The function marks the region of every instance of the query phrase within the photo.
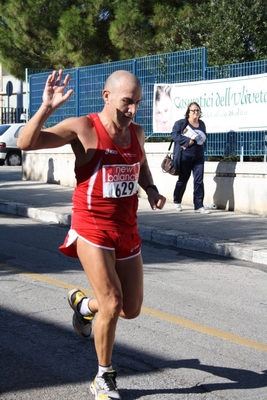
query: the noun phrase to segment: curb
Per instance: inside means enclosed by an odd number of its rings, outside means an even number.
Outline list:
[[[48,223],[53,223],[65,225],[70,225],[71,219],[71,215],[68,213],[58,213],[54,211],[50,211],[46,209],[32,207],[26,206],[23,204],[8,201],[0,202],[0,212],[2,213],[11,214],[24,217],[27,217],[38,220]]]
[[[158,231],[153,227],[145,226],[143,228],[139,221],[139,232],[142,239],[143,240],[187,250],[192,250],[229,258],[230,258],[262,264],[267,264],[267,250],[263,250],[260,248],[248,248],[246,244],[242,245],[229,242],[219,241],[213,241],[210,237],[187,234],[172,230],[164,231]],[[7,201],[2,201],[0,204],[0,213],[12,214],[18,216],[27,217],[47,223],[53,223],[63,225],[70,225],[71,219],[71,214],[67,213],[59,213],[40,208],[30,207],[23,204]]]
[[[267,264],[267,250],[263,250],[260,248],[255,247],[254,250],[252,247],[248,248],[246,244],[242,245],[229,242],[219,241],[214,241],[209,237],[186,234],[171,230],[162,232],[163,231],[157,231],[152,227],[142,228],[139,222],[139,232],[143,240],[145,240],[160,244],[163,244],[186,250],[193,250],[206,253],[224,257],[226,258],[230,258],[262,264]]]

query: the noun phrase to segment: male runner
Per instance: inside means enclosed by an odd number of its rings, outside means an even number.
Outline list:
[[[132,122],[142,98],[141,84],[136,76],[126,71],[116,71],[108,77],[103,90],[104,107],[100,113],[86,116],[69,118],[52,127],[42,130],[43,125],[53,112],[69,99],[73,91],[66,89],[69,79],[68,74],[62,83],[63,73],[61,69],[57,74],[55,70],[47,79],[43,95],[43,102],[39,109],[25,126],[18,140],[18,146],[23,150],[31,150],[57,147],[70,143],[75,155],[75,170],[77,182],[73,198],[73,211],[71,227],[60,250],[70,256],[78,257],[94,292],[95,298],[88,298],[78,289],[71,290],[68,295],[70,305],[74,311],[73,324],[75,330],[83,336],[90,336],[93,318],[97,314],[94,324],[94,341],[99,365],[97,374],[91,386],[91,390],[96,399],[121,399],[116,384],[116,373],[112,366],[112,356],[116,327],[119,316],[128,319],[137,317],[140,313],[143,297],[143,266],[140,248],[141,242],[137,229],[138,183],[146,192],[152,209],[162,209],[166,200],[157,190],[151,175],[144,148],[145,135],[141,126]]]

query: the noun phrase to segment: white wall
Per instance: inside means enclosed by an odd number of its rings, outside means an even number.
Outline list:
[[[209,203],[214,203],[219,208],[229,210],[237,210],[245,213],[262,214],[267,214],[267,163],[255,162],[230,162],[205,162],[205,169],[204,183],[205,187],[205,195],[204,204]],[[71,147],[68,145],[58,149],[42,150],[34,152],[23,152],[23,179],[30,180],[34,180],[60,184],[66,186],[75,187],[74,164],[74,156],[72,152]],[[177,177],[163,173],[160,167],[161,162],[167,151],[169,143],[146,143],[145,147],[149,164],[156,184],[160,192],[165,195],[168,201],[173,202],[173,191]],[[193,182],[191,176],[183,200],[184,204],[193,205]],[[140,195],[145,196],[144,192],[140,189]]]

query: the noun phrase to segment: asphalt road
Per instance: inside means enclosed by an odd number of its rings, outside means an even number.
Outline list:
[[[142,313],[137,319],[130,321],[119,321],[114,352],[113,365],[118,373],[118,384],[123,400],[143,399],[156,400],[166,399],[215,400],[267,400],[267,335],[266,330],[267,302],[266,295],[267,279],[266,270],[255,264],[218,258],[203,254],[180,252],[175,249],[144,242],[143,248],[145,287],[145,295]],[[88,400],[92,398],[89,392],[89,385],[96,372],[96,361],[93,339],[83,339],[74,332],[71,325],[72,312],[67,302],[67,292],[74,287],[79,287],[91,295],[91,290],[78,261],[64,256],[57,249],[64,239],[67,228],[43,223],[31,219],[0,214],[0,361],[0,399],[10,400],[21,399],[49,400],[70,399]]]
[[[13,167],[2,165],[4,166],[0,166],[0,182],[4,182],[6,181],[10,182],[11,181],[16,181],[21,179],[22,175],[22,168],[21,166],[17,166]]]

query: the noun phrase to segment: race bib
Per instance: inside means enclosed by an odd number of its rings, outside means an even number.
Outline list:
[[[140,162],[132,165],[119,164],[117,165],[102,165],[103,189],[103,197],[113,198],[128,197],[134,195],[137,191],[137,187],[139,178],[140,166]]]

